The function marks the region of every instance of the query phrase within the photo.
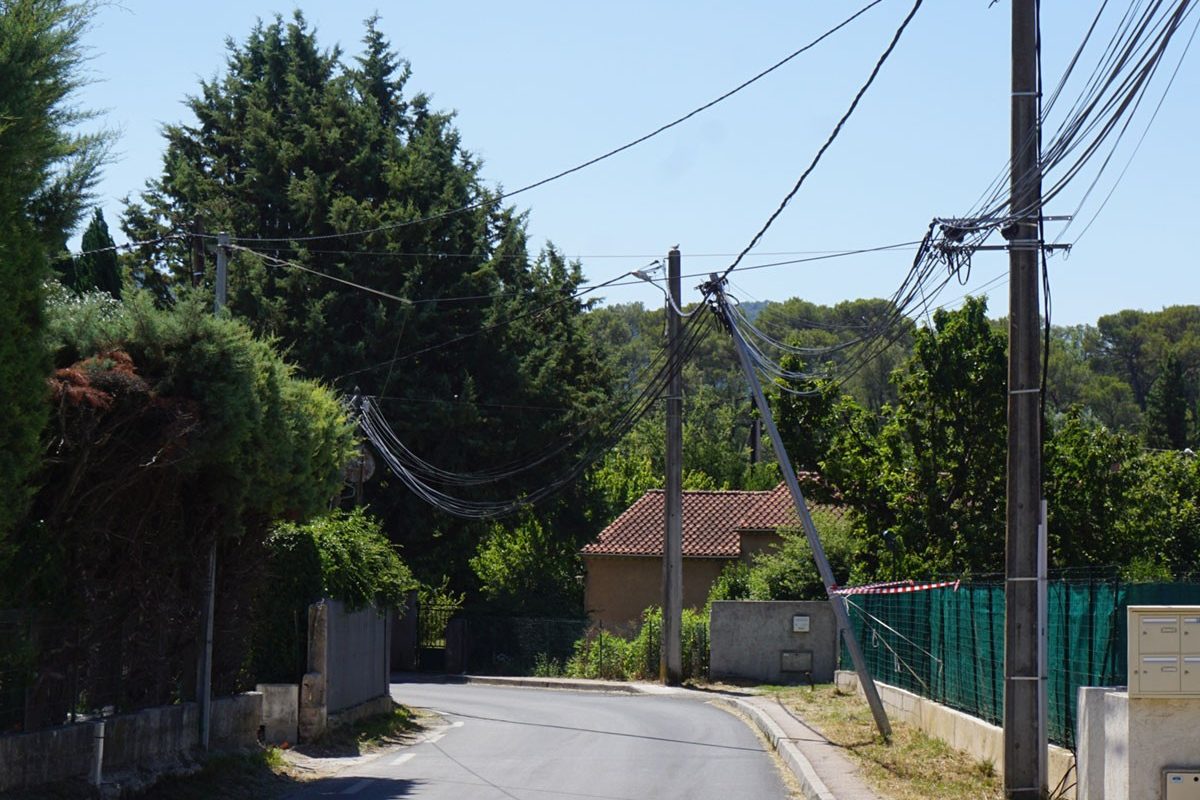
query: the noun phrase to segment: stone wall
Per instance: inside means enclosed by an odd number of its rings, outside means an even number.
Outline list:
[[[100,755],[101,778],[105,781],[122,772],[136,770],[143,773],[168,772],[197,755],[199,746],[198,706],[194,703],[183,703],[103,718],[103,740],[98,740],[99,725],[95,722],[84,722],[27,734],[0,736],[0,791],[10,791],[54,783],[87,781]],[[234,750],[255,746],[262,713],[262,695],[252,692],[213,700],[210,746],[214,750]]]

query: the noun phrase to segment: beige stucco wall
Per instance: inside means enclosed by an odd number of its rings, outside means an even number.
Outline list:
[[[745,562],[750,563],[754,555],[764,551],[776,548],[782,540],[781,536],[775,531],[740,531],[739,536],[740,559]]]
[[[585,609],[593,622],[614,630],[633,630],[645,608],[662,604],[662,557],[585,556]],[[685,608],[700,608],[704,606],[709,589],[713,582],[730,559],[683,558],[683,604]]]

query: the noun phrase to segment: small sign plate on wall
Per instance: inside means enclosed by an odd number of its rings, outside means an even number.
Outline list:
[[[792,616],[792,632],[797,633],[808,633],[810,629],[810,619],[809,615],[801,615],[797,614]]]

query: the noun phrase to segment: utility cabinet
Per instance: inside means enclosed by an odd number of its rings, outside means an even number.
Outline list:
[[[1168,768],[1163,771],[1163,782],[1162,797],[1166,800],[1200,800],[1200,770],[1194,769],[1182,769]]]
[[[1200,606],[1129,606],[1127,614],[1128,662],[1128,692],[1130,697],[1200,697]]]

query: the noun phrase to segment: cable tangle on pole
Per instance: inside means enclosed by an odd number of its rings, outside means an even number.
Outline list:
[[[517,513],[550,497],[580,477],[646,415],[665,392],[671,368],[686,362],[712,326],[709,315],[694,315],[685,321],[677,347],[661,349],[642,373],[644,379],[632,395],[606,415],[545,449],[499,466],[472,472],[459,472],[438,467],[415,453],[387,421],[371,396],[362,398],[359,422],[364,435],[404,485],[423,500],[441,511],[458,517],[474,519],[492,519]],[[539,479],[537,488],[516,496],[503,496],[506,481],[544,469],[550,475]],[[501,495],[500,499],[467,496],[466,489],[482,495],[482,487],[492,487],[492,494]]]

